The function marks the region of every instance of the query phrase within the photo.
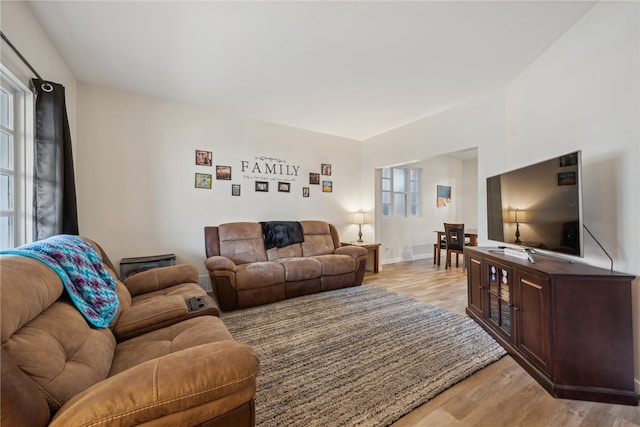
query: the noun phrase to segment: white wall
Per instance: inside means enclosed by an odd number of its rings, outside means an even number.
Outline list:
[[[485,180],[489,176],[578,149],[583,153],[584,220],[586,224],[614,258],[616,270],[640,276],[640,200],[638,166],[640,162],[640,55],[639,4],[635,2],[605,2],[598,4],[539,58],[506,89],[371,139],[364,142],[362,167],[364,195],[374,198],[373,170],[382,164],[401,163],[474,146],[478,146],[478,227],[480,244],[496,244],[486,239],[486,197]],[[632,287],[636,390],[640,392],[640,285],[637,278]],[[610,262],[590,237],[585,237],[585,262],[607,268]]]
[[[598,5],[508,87],[507,95],[508,145],[511,164],[549,157],[578,149],[583,151],[583,164],[584,222],[616,260],[615,267],[622,271],[639,271],[640,252],[638,218],[639,197],[638,186],[638,168],[640,140],[639,121],[640,112],[638,3],[625,3],[611,2]],[[587,236],[586,257],[593,263],[608,267],[609,261],[599,248]],[[629,230],[635,230],[636,238],[629,239]]]
[[[360,142],[258,121],[187,105],[89,85],[80,84],[78,94],[78,145],[76,170],[80,231],[100,243],[116,264],[122,258],[175,252],[180,262],[196,265],[204,277],[204,226],[236,221],[321,219],[337,224],[342,238],[349,239],[357,234],[357,226],[349,224],[349,213],[360,209],[360,171],[359,166]],[[242,160],[253,162],[262,156],[284,160],[288,165],[300,167],[298,176],[283,176],[241,172]],[[333,180],[333,193],[323,193],[319,185],[309,185],[309,172],[320,172],[321,163],[332,164],[332,176],[320,178]],[[271,181],[269,193],[254,192],[254,178],[248,179],[244,175],[258,176],[291,182],[291,193],[278,193],[275,181]],[[213,189],[199,189],[194,186],[196,172],[214,174]],[[195,166],[195,149],[213,152],[213,167]],[[232,166],[232,181],[215,180],[215,164]],[[231,183],[241,184],[241,197],[231,196]],[[302,186],[310,186],[310,198],[302,198]]]
[[[478,162],[477,157],[474,159],[466,160],[462,162],[463,174],[463,180],[461,186],[459,197],[462,202],[462,212],[460,221],[465,224],[465,227],[469,229],[478,229]]]

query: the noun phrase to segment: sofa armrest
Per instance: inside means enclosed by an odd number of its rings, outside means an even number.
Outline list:
[[[211,256],[205,261],[205,265],[208,271],[213,274],[218,270],[224,270],[228,272],[236,273],[236,264],[230,259],[226,257],[220,256]]]
[[[176,285],[184,283],[198,283],[198,274],[197,270],[194,266],[186,264],[162,267],[149,270],[127,277],[123,282],[128,289],[132,296],[134,296],[167,288]]]
[[[368,257],[368,253],[367,249],[359,246],[351,245],[345,245],[335,249],[334,253],[337,254],[349,255],[350,256],[357,260],[363,257],[366,258]]]
[[[259,361],[253,350],[244,344],[234,341],[220,341],[183,350],[143,363],[104,380],[72,398],[57,413],[49,426],[135,425],[157,420],[158,425],[199,425],[234,409],[251,400],[255,394]]]
[[[183,297],[179,295],[172,295],[161,299],[160,304],[157,299],[153,299],[135,304],[122,312],[113,330],[114,334],[117,338],[127,337],[135,331],[142,330],[151,326],[161,324],[166,321],[179,318],[186,315],[188,311],[187,303]]]

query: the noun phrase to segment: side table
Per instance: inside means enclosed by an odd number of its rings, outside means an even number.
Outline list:
[[[341,246],[352,245],[359,246],[364,248],[368,250],[369,254],[373,254],[373,266],[372,270],[375,274],[379,272],[379,249],[381,245],[380,243],[364,242],[341,242]]]
[[[134,274],[151,269],[161,267],[168,266],[176,264],[176,257],[174,253],[161,255],[149,256],[130,258],[122,258],[120,262],[120,277],[122,281],[127,277]]]

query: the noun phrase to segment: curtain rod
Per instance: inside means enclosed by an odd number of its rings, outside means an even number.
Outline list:
[[[3,40],[5,41],[24,63],[38,79],[42,81],[43,80],[42,78],[39,74],[24,57],[11,42],[4,34],[1,30],[0,34]]]

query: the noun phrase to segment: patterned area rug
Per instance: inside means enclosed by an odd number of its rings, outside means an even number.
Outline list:
[[[421,302],[372,285],[364,285],[291,299],[268,305],[222,314],[222,318],[236,340],[249,344],[258,353],[261,363],[256,400],[256,425],[261,426],[387,426],[443,391],[503,356],[506,352],[470,318],[430,306]]]

